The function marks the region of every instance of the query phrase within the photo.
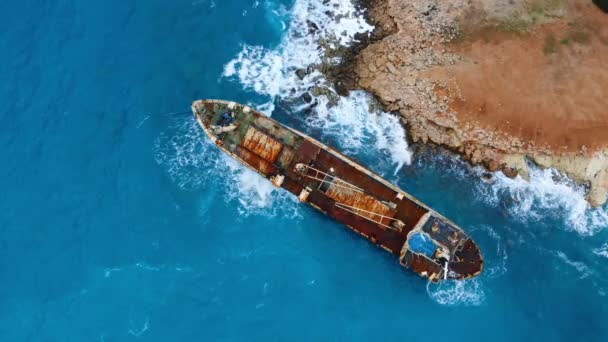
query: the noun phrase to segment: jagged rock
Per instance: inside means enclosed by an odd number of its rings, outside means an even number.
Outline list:
[[[518,173],[516,169],[511,167],[506,166],[502,168],[502,171],[505,175],[506,176],[513,179],[517,177]]]
[[[393,74],[397,74],[398,72],[398,71],[394,64],[390,62],[386,63],[386,66],[389,71]]]
[[[348,96],[350,92],[349,92],[348,88],[341,83],[338,83],[334,85],[334,87],[338,95],[343,96]]]
[[[485,159],[484,162],[484,166],[491,172],[495,172],[499,170],[500,168],[500,164],[495,160],[489,159]]]
[[[492,180],[493,176],[492,174],[488,172],[484,172],[481,177],[484,181],[488,181]]]
[[[369,33],[363,32],[358,32],[352,37],[357,41],[362,42],[368,39],[369,37]]]
[[[297,69],[295,73],[300,80],[302,80],[306,77],[307,73],[307,70],[303,68],[299,68],[301,69]]]
[[[328,105],[332,106],[336,105],[339,101],[339,97],[336,93],[329,89],[325,87],[317,86],[318,87],[313,87],[310,91],[311,94],[315,97],[324,96],[326,97],[328,101]]]
[[[313,98],[310,93],[307,92],[302,95],[302,99],[307,103],[311,103],[313,99]]]
[[[308,28],[308,30],[309,34],[313,34],[317,32],[319,29],[318,25],[316,23],[309,20],[306,21]]]

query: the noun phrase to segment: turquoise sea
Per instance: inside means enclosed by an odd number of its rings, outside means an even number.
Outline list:
[[[10,0],[0,2],[0,116],[0,151],[3,165],[0,169],[0,341],[357,341],[361,340],[540,341],[608,341],[608,209],[588,209],[583,199],[584,189],[550,170],[533,170],[530,183],[495,175],[491,181],[482,181],[481,172],[442,150],[407,145],[397,118],[369,107],[369,95],[356,91],[345,97],[318,94],[318,107],[308,111],[300,96],[311,87],[327,84],[322,75],[312,72],[300,81],[294,70],[319,62],[324,48],[317,41],[324,38],[336,47],[352,44],[354,33],[371,30],[349,0],[132,0],[128,1]],[[251,104],[278,119],[346,152],[461,225],[480,245],[487,264],[484,273],[472,281],[434,285],[399,267],[395,258],[268,184],[219,153],[205,139],[190,115],[168,114],[188,111],[192,99],[221,98]]]

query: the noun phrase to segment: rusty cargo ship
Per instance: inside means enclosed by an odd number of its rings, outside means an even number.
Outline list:
[[[401,265],[434,282],[450,279],[467,279],[482,273],[483,262],[479,248],[463,230],[407,193],[335,150],[300,132],[285,126],[245,105],[219,100],[197,100],[192,105],[193,114],[205,133],[218,148],[270,181],[274,186],[282,188],[296,196],[302,202],[308,204],[336,220],[397,257]]]

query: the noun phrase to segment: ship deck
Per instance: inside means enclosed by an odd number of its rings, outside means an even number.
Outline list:
[[[248,107],[231,102],[216,100],[197,101],[193,105],[193,113],[208,136],[222,150],[272,182],[299,197],[302,202],[306,202],[399,258],[401,264],[434,281],[447,278],[460,279],[473,277],[481,272],[483,262],[478,247],[464,231],[408,194],[334,149],[302,133],[286,127]],[[426,247],[435,253],[418,251],[408,245],[408,237],[423,235],[432,243]]]

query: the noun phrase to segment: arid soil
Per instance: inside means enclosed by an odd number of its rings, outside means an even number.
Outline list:
[[[588,0],[416,0],[370,0],[369,14],[382,38],[371,43],[357,55],[352,66],[359,86],[375,94],[388,109],[400,113],[414,141],[433,142],[458,151],[474,164],[483,164],[492,171],[502,169],[508,176],[527,175],[525,157],[543,167],[556,167],[577,181],[590,185],[589,200],[592,205],[605,204],[608,181],[608,16]]]

